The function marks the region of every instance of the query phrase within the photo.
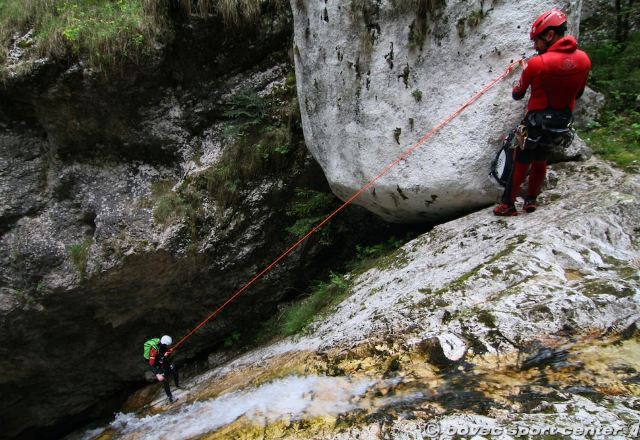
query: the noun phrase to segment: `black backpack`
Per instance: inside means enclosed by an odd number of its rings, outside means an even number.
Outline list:
[[[491,163],[490,170],[490,177],[497,182],[500,186],[505,187],[510,180],[512,175],[515,161],[514,156],[516,146],[515,139],[516,129],[513,129],[505,139],[500,149],[499,149]]]

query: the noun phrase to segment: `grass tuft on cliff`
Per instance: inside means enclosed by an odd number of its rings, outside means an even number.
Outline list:
[[[284,0],[0,0],[0,79],[7,76],[5,64],[13,47],[14,54],[18,51],[37,57],[47,56],[62,57],[70,54],[84,59],[89,66],[103,72],[108,72],[125,62],[136,61],[154,51],[158,40],[170,38],[169,16],[171,11],[181,10],[186,15],[196,14],[200,15],[219,14],[227,25],[241,25],[254,22],[260,15],[262,6],[268,4],[281,7]],[[33,31],[30,38],[22,38],[29,31]]]
[[[0,61],[4,62],[8,54],[8,50],[16,36],[20,37],[28,30],[32,30],[32,38],[20,41],[17,45],[22,51],[38,56],[49,56],[60,57],[71,54],[85,59],[90,66],[101,71],[108,71],[116,65],[125,60],[135,60],[152,50],[157,35],[163,29],[164,11],[160,2],[153,0],[26,0],[6,0],[0,4],[0,38],[3,49],[0,53]]]

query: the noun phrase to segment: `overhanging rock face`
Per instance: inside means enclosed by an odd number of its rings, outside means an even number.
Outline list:
[[[307,145],[320,164],[335,194],[345,200],[379,173],[426,133],[502,72],[514,60],[534,54],[528,34],[530,24],[540,12],[560,6],[568,15],[571,30],[578,28],[581,1],[523,1],[519,2],[420,0],[413,1],[369,0],[346,2],[291,0],[295,23],[294,49],[299,99]],[[500,83],[380,180],[355,201],[386,220],[396,222],[436,221],[494,202],[501,191],[488,178],[488,166],[503,137],[522,117],[526,101],[515,102],[511,98],[511,86],[518,73]]]

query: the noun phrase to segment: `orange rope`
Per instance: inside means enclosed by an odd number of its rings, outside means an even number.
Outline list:
[[[221,305],[181,339],[169,350],[169,353],[173,352],[185,341],[214,317],[230,303],[234,300],[268,272],[277,264],[322,227],[325,224],[343,210],[362,194],[370,188],[381,178],[450,122],[502,80],[512,73],[513,69],[519,65],[522,65],[523,59],[510,64],[499,76],[485,86],[482,90],[478,92],[451,114],[439,123],[384,169],[356,192],[340,206],[315,226],[305,235],[290,246],[280,255],[231,296]]]

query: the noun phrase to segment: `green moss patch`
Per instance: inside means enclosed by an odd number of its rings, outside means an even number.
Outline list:
[[[624,298],[634,296],[636,292],[633,288],[624,285],[620,285],[608,280],[601,279],[597,279],[586,282],[581,286],[579,288],[584,295],[588,297],[595,297],[601,295],[611,295],[620,298]]]

